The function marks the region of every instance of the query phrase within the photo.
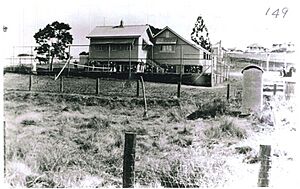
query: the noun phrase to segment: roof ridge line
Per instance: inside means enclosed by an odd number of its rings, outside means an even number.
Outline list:
[[[123,25],[123,27],[127,27],[138,26],[150,26],[146,24],[142,25],[143,24],[139,25]],[[120,25],[109,25],[107,26],[95,26],[98,27],[115,27]]]

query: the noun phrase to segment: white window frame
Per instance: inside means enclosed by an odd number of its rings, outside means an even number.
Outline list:
[[[161,45],[160,48],[160,52],[169,53],[175,53],[175,45]]]

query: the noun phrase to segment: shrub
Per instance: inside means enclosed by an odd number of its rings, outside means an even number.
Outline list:
[[[36,122],[33,120],[26,120],[28,119],[24,120],[20,123],[23,124],[24,126],[31,125],[36,125]]]
[[[217,115],[224,115],[226,112],[228,104],[227,102],[219,98],[217,98],[212,101],[214,102],[207,102],[198,106],[200,106],[199,109],[194,112],[188,116],[187,117],[188,120],[195,120],[199,118],[202,118],[206,119],[211,117],[215,117]]]

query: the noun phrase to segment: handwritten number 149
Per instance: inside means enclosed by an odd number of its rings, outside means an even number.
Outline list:
[[[269,13],[269,11],[271,15],[275,16],[276,19],[280,14],[283,14],[283,19],[285,17],[288,11],[288,8],[285,7],[283,8],[280,10],[281,9],[276,9],[275,11],[271,13],[270,10],[272,9],[270,8],[268,8],[265,15],[268,15]]]

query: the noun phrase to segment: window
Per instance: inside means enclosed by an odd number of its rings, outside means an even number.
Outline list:
[[[99,51],[103,51],[108,50],[108,46],[106,45],[96,45],[95,48],[95,50]]]
[[[165,45],[175,45],[177,42],[177,38],[157,38],[156,40],[156,44]]]
[[[210,60],[211,59],[211,55],[207,53],[203,52],[203,59],[206,60]]]
[[[119,45],[111,45],[111,51],[120,51],[129,50],[130,49],[130,45],[126,45],[123,44]]]
[[[160,51],[163,52],[175,52],[175,46],[173,45],[161,45]]]
[[[166,38],[169,38],[170,36],[170,32],[168,31],[166,31]]]

